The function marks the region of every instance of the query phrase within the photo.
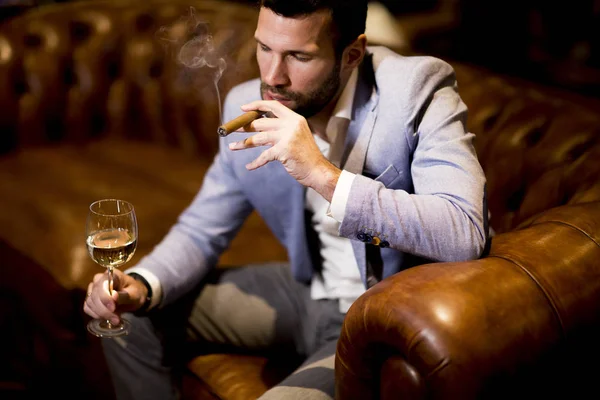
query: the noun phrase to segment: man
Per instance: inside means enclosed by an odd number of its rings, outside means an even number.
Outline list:
[[[222,139],[220,150],[206,176],[201,190],[161,243],[136,266],[116,275],[115,287],[129,294],[132,304],[117,307],[118,294],[107,295],[105,274],[96,275],[83,309],[91,316],[119,321],[119,312],[137,311],[126,316],[133,323],[130,335],[103,343],[119,398],[173,398],[177,396],[168,367],[173,330],[187,326],[187,340],[250,350],[294,353],[305,359],[297,371],[269,391],[261,399],[325,399],[333,397],[335,347],[344,316],[353,301],[381,278],[423,262],[468,260],[481,256],[487,236],[484,188],[485,179],[472,145],[473,135],[465,131],[466,108],[459,96],[451,66],[432,57],[401,57],[384,48],[368,48],[364,33],[367,4],[366,0],[262,0],[255,36],[261,79],[244,83],[230,91],[225,102],[226,121],[248,110],[263,110],[270,116],[253,121],[245,132],[236,132]],[[288,250],[290,265],[271,265],[210,271],[252,209],[256,209]],[[316,237],[320,246],[310,246]]]

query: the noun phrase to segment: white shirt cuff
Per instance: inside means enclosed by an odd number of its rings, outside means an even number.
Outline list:
[[[337,183],[327,215],[333,218],[340,223],[342,223],[345,215],[345,211],[352,184],[356,175],[343,169]]]
[[[132,267],[123,272],[128,273],[136,273],[142,276],[146,279],[150,286],[152,290],[152,296],[150,304],[148,310],[152,309],[159,304],[162,297],[162,288],[159,279],[150,271],[142,267]]]

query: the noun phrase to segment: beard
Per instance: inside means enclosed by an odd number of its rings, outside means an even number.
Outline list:
[[[261,81],[261,96],[264,100],[264,95],[267,91],[293,101],[295,105],[292,110],[306,118],[310,118],[318,113],[331,101],[338,91],[341,83],[340,78],[341,62],[337,60],[335,65],[331,72],[317,89],[307,93],[290,91],[280,86],[271,86]]]

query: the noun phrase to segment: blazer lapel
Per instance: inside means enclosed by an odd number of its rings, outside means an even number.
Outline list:
[[[362,174],[365,164],[367,149],[373,133],[373,129],[377,115],[377,108],[378,96],[374,80],[374,74],[372,61],[370,56],[366,56],[360,68],[359,78],[353,106],[353,112],[352,119],[349,125],[344,146],[344,151],[342,156],[341,165],[343,169],[356,174]],[[366,253],[364,243],[357,240],[352,240],[351,242],[360,272],[364,282],[366,282]]]
[[[364,167],[367,148],[373,132],[373,127],[376,119],[378,96],[376,89],[372,61],[372,56],[367,55],[359,68],[359,76],[353,106],[352,118],[347,131],[341,163],[342,168],[350,172],[357,174],[361,174]]]

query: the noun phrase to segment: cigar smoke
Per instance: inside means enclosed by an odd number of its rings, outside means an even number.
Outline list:
[[[170,51],[174,51],[174,55],[177,62],[190,70],[196,71],[203,68],[207,68],[212,71],[212,81],[217,95],[220,119],[222,119],[221,98],[218,83],[226,68],[226,62],[215,46],[208,22],[204,21],[196,14],[196,10],[190,6],[189,15],[181,18],[171,26],[161,27],[158,33],[158,37],[164,43],[168,45]]]

